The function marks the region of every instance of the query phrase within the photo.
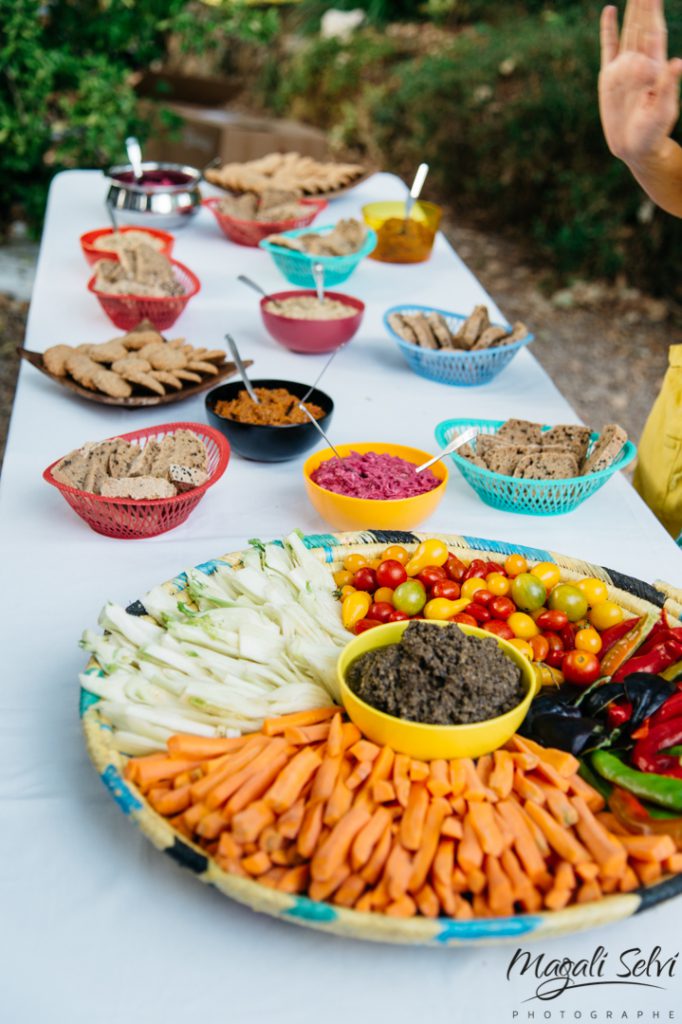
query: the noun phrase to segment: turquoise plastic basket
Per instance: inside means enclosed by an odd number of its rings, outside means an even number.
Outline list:
[[[401,305],[390,308],[384,315],[384,324],[389,334],[395,341],[411,369],[420,376],[441,383],[453,386],[475,386],[487,383],[496,377],[511,361],[520,349],[534,341],[532,333],[514,344],[477,351],[445,351],[424,349],[401,338],[390,326],[388,319],[391,314],[437,313],[443,316],[451,332],[455,333],[467,316],[423,305]]]
[[[343,256],[322,256],[300,253],[272,244],[266,240],[260,241],[258,246],[270,254],[279,270],[290,283],[303,288],[315,288],[315,283],[312,273],[312,263],[321,263],[324,269],[324,287],[332,287],[342,283],[348,279],[361,261],[375,249],[377,238],[376,233],[371,229],[367,229],[367,237],[361,249],[356,252]],[[292,230],[280,233],[286,237],[295,238],[303,234],[325,234],[333,230],[334,225],[327,225],[320,228],[305,228]]]
[[[542,516],[557,515],[572,511],[602,487],[613,474],[628,465],[636,455],[636,447],[628,441],[617,460],[606,469],[586,476],[561,480],[544,481],[521,479],[503,475],[478,466],[455,452],[450,457],[466,481],[486,504],[503,511]],[[435,437],[442,450],[453,438],[471,426],[486,434],[496,434],[504,420],[460,419],[446,420],[438,424],[435,430]],[[588,455],[599,435],[593,431],[590,442]]]

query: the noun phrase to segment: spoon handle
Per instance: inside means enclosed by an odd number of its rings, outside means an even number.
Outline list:
[[[427,469],[434,464],[453,452],[457,449],[475,438],[479,431],[475,428],[468,428],[452,440],[439,454],[417,467],[416,472],[419,473]]]
[[[319,383],[331,364],[338,352],[348,344],[348,342],[346,342],[333,351],[331,355],[324,365],[314,382],[309,388],[305,394],[300,400],[301,403],[305,403]]]
[[[125,139],[126,150],[133,172],[134,176],[137,181],[141,180],[143,175],[142,166],[142,157],[141,148],[138,140],[135,136],[131,136]]]
[[[324,300],[324,268],[323,264],[319,262],[315,262],[312,266],[312,273],[315,283],[318,300],[321,304]]]
[[[302,402],[299,402],[298,408],[303,412],[321,435],[327,444],[334,453],[337,458],[341,460],[341,457],[323,429],[317,421],[303,404]]]
[[[267,294],[257,283],[247,276],[243,274],[237,276],[237,280],[244,284],[248,287],[255,291],[263,297],[267,298],[269,296]]]
[[[225,338],[235,363],[240,374],[248,394],[252,401],[256,404],[260,404],[260,400],[256,394],[250,381],[244,364],[235,341],[230,334],[225,334]]]
[[[418,168],[411,188],[405,204],[405,220],[409,219],[413,207],[415,202],[421,193],[426,177],[429,171],[429,165],[425,163],[421,163]]]

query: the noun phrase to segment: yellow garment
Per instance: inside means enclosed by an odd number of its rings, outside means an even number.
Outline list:
[[[639,444],[638,461],[633,480],[634,485],[643,499],[668,531],[676,538],[682,529],[682,343],[669,347],[669,367],[664,378],[663,385],[650,413]]]

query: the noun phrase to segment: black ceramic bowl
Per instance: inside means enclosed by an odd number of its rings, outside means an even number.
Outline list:
[[[245,458],[257,461],[273,462],[290,460],[306,452],[323,440],[311,422],[280,426],[245,424],[217,415],[214,410],[217,402],[233,400],[244,388],[244,383],[240,380],[217,387],[208,393],[205,399],[208,422],[228,439],[233,451]],[[291,394],[301,398],[306,395],[309,385],[286,380],[270,379],[251,380],[255,388],[284,388]],[[334,409],[333,400],[324,392],[315,387],[306,401],[317,405],[325,410],[325,415],[317,421],[326,431]]]

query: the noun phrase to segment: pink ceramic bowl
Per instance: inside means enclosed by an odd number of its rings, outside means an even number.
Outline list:
[[[270,301],[294,298],[315,297],[316,291],[299,289],[271,294],[261,299],[260,307],[264,325],[271,336],[280,344],[294,352],[308,354],[320,354],[330,352],[349,341],[356,333],[360,326],[366,305],[358,299],[345,294],[326,290],[324,297],[342,302],[356,310],[354,314],[341,318],[330,320],[297,319],[275,313],[264,308]]]

